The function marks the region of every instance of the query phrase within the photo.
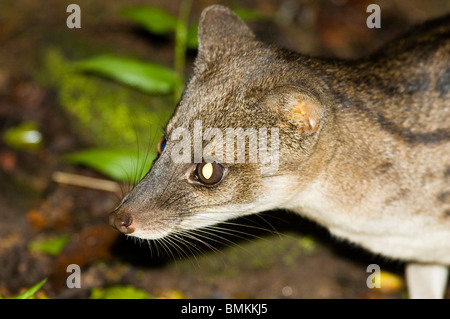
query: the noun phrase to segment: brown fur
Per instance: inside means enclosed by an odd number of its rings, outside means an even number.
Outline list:
[[[167,146],[148,174],[126,197],[113,216],[119,216],[125,212],[133,216],[132,235],[147,238],[156,238],[267,209],[285,208],[295,211],[322,224],[335,234],[385,256],[414,261],[450,264],[449,172],[450,162],[450,16],[427,23],[390,43],[370,57],[354,61],[328,60],[308,57],[266,45],[256,40],[252,32],[229,10],[220,6],[212,6],[203,12],[199,27],[200,46],[194,73],[166,130]],[[278,128],[280,133],[280,163],[277,173],[261,174],[260,164],[225,164],[225,175],[221,182],[211,187],[190,182],[186,177],[196,164],[174,164],[169,155],[173,144],[169,138],[176,127],[186,127],[192,130],[194,120],[202,120],[203,127],[225,128]],[[200,217],[209,218],[206,224]]]

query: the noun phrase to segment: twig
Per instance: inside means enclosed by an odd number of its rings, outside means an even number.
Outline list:
[[[119,184],[113,181],[96,178],[90,177],[74,174],[62,172],[54,172],[52,176],[53,181],[58,182],[56,183],[78,186],[100,190],[112,192],[120,192],[121,188]]]

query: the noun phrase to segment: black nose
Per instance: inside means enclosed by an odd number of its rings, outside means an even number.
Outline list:
[[[133,218],[132,215],[126,212],[112,212],[109,216],[109,222],[111,226],[115,228],[121,232],[125,234],[129,234],[134,232],[133,222]]]

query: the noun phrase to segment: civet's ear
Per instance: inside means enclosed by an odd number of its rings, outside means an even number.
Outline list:
[[[288,124],[297,126],[301,132],[309,135],[318,132],[320,127],[323,115],[323,106],[317,98],[310,94],[294,86],[286,86],[275,89],[267,95],[265,102],[273,111],[281,115],[287,125]]]
[[[240,46],[240,43],[244,43],[254,39],[254,34],[240,18],[235,15],[232,11],[225,7],[220,5],[212,5],[203,10],[200,18],[198,30],[199,50],[199,57],[208,60],[214,60],[219,55]]]

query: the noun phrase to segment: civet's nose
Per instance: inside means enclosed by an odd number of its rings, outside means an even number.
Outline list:
[[[115,228],[121,232],[125,234],[129,234],[134,232],[136,230],[133,226],[133,219],[132,215],[126,212],[122,212],[114,211],[109,216],[109,222],[111,226]]]

